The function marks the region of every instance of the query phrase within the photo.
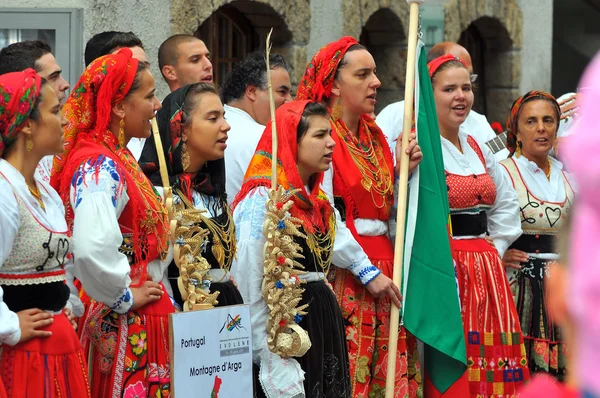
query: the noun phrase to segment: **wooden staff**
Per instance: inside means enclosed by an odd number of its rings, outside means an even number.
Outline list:
[[[277,191],[277,160],[278,142],[276,126],[275,106],[272,88],[271,72],[270,65],[270,53],[272,45],[271,40],[271,35],[273,31],[272,27],[266,39],[266,57],[267,79],[270,107],[272,134],[272,190]]]
[[[401,280],[403,272],[403,263],[408,184],[410,156],[406,152],[409,142],[409,136],[411,132],[414,99],[416,60],[416,52],[418,35],[419,15],[419,7],[425,0],[406,0],[410,7],[410,17],[408,41],[407,66],[406,70],[404,119],[401,150],[400,155],[400,168],[396,232],[393,275],[393,283],[401,289]],[[396,358],[400,319],[400,309],[393,304],[391,308],[387,371],[385,394],[385,398],[393,398],[394,392],[396,369]],[[398,157],[398,147],[395,153]]]
[[[169,217],[170,221],[172,217],[172,191],[169,180],[165,156],[164,157],[164,152],[159,130],[157,123],[156,117],[152,119],[152,131],[155,144],[155,148],[157,152],[157,156],[158,160],[161,179],[163,187],[163,201],[167,210]]]

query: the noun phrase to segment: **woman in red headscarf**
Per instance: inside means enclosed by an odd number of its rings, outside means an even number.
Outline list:
[[[467,354],[470,397],[515,397],[519,386],[529,378],[525,349],[518,316],[501,259],[508,246],[521,234],[518,200],[510,181],[487,146],[478,144],[473,137],[460,130],[460,126],[468,116],[473,103],[473,95],[470,73],[462,61],[452,55],[445,55],[430,62],[428,66],[432,83],[440,131],[451,218],[451,246],[456,267]]]
[[[73,233],[75,266],[74,271],[86,294],[91,298],[81,323],[82,343],[92,349],[90,365],[92,397],[166,396],[170,392],[168,314],[175,310],[161,282],[167,263],[160,261],[167,256],[169,231],[167,212],[151,183],[145,176],[126,145],[130,138],[145,138],[150,135],[151,120],[161,105],[155,95],[154,79],[146,65],[132,57],[131,49],[123,49],[117,53],[98,58],[88,66],[66,102],[63,110],[68,120],[65,154],[55,158],[52,182],[58,189],[67,210],[67,221]]]
[[[395,174],[399,169],[399,164],[395,167],[390,149],[382,132],[369,115],[374,111],[376,91],[381,84],[375,74],[375,63],[370,53],[353,38],[346,37],[322,47],[309,64],[298,88],[297,99],[307,99],[326,102],[330,109],[337,147],[333,157],[333,178],[329,175],[325,177],[324,186],[342,216],[338,221],[338,234],[333,255],[333,263],[346,269],[336,270],[334,288],[344,316],[349,323],[346,330],[350,361],[351,380],[354,397],[383,396],[385,388],[391,304],[400,306],[400,293],[391,280],[393,269],[393,246],[388,234],[388,223],[392,210]],[[394,396],[416,396],[421,380],[416,364],[417,356],[415,340],[411,338],[408,343],[405,329],[401,328],[399,338]],[[414,169],[422,157],[413,134],[409,150],[411,162],[409,169]]]
[[[58,195],[35,171],[36,166],[44,156],[58,155],[64,151],[63,127],[66,123],[60,112],[60,101],[51,86],[31,69],[20,72],[10,73],[0,76],[0,226],[0,379],[0,397],[42,397],[90,397],[85,355],[75,331],[68,318],[70,290],[66,282],[65,268],[71,265],[71,243],[65,218],[64,207]],[[7,389],[5,393],[2,387],[2,380]]]
[[[231,269],[246,303],[250,304],[252,316],[254,361],[260,368],[256,385],[257,395],[270,398],[317,397],[351,398],[348,357],[345,341],[344,321],[335,297],[325,281],[332,262],[333,247],[336,234],[335,217],[331,204],[320,187],[324,171],[329,169],[335,144],[331,136],[331,127],[326,106],[304,100],[282,105],[276,112],[278,148],[277,185],[287,192],[283,198],[273,198],[270,193],[272,166],[272,133],[270,125],[266,128],[246,173],[243,185],[234,202],[234,219],[238,236],[238,256]],[[301,256],[297,258],[288,250],[295,245]],[[300,234],[294,234],[290,225],[294,219]],[[285,345],[291,335],[298,344]],[[266,240],[263,230],[267,231],[271,239]],[[292,259],[298,262],[291,267]],[[307,283],[299,284],[299,278]]]

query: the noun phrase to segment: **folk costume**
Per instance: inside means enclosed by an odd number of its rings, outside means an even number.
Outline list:
[[[337,267],[334,278],[334,289],[347,323],[346,334],[349,353],[351,381],[354,397],[367,397],[371,395],[383,394],[385,389],[391,303],[388,297],[376,299],[369,293],[365,286],[382,272],[392,278],[394,250],[388,234],[388,224],[393,203],[394,171],[392,155],[383,133],[369,115],[361,115],[358,135],[353,135],[341,119],[332,120],[333,135],[336,145],[333,156],[333,181],[324,181],[325,190],[332,189],[336,207],[341,216],[337,223],[338,232],[332,261]],[[332,86],[339,64],[350,47],[358,43],[352,37],[344,37],[320,49],[307,67],[298,89],[297,99],[307,99],[324,102],[330,98]],[[415,397],[420,387],[420,375],[416,365],[418,357],[415,340],[411,335],[408,339],[405,328],[400,328],[398,339],[397,370],[394,395]]]
[[[141,286],[148,278],[160,283],[167,263],[159,261],[167,255],[169,229],[167,213],[158,194],[144,174],[128,149],[108,128],[110,121],[112,104],[122,101],[128,93],[135,79],[138,63],[129,49],[123,49],[117,53],[99,58],[87,67],[65,104],[64,111],[69,123],[66,129],[65,154],[55,157],[52,182],[56,186],[67,209],[67,222],[73,234],[75,266],[74,272],[90,300],[80,326],[81,339],[86,349],[91,349],[92,397],[169,396],[169,352],[168,314],[175,310],[166,293],[159,300],[132,311],[133,301],[132,288]]]
[[[90,397],[87,375],[86,356],[75,331],[63,311],[70,297],[70,289],[66,282],[66,267],[72,266],[72,248],[70,235],[65,220],[64,207],[56,191],[38,176],[34,176],[37,192],[30,189],[23,175],[6,160],[0,157],[0,265],[0,397]],[[0,154],[13,143],[33,111],[41,90],[41,78],[31,68],[21,72],[10,73],[0,76]],[[19,344],[21,333],[17,312],[34,308],[53,313],[53,323],[42,330],[53,332],[50,337],[36,337]],[[1,386],[3,380],[6,392]]]
[[[238,290],[230,279],[229,270],[236,252],[235,229],[231,214],[228,207],[225,194],[225,163],[223,159],[207,162],[198,173],[185,173],[181,156],[188,156],[183,149],[182,132],[182,108],[190,87],[186,86],[169,94],[163,102],[163,108],[156,114],[169,178],[173,193],[174,208],[180,210],[191,208],[207,212],[198,215],[195,224],[208,232],[202,239],[201,255],[205,258],[210,266],[208,285],[210,293],[219,292],[217,306],[224,306],[242,304],[243,300]],[[162,192],[162,183],[154,138],[147,140],[140,161],[141,166],[152,183]],[[173,251],[169,251],[168,278],[174,299],[182,309],[184,300],[178,287],[179,269],[173,260]]]
[[[484,145],[478,144],[474,138],[463,131],[459,131],[460,150],[446,138],[441,137],[451,219],[452,236],[451,246],[456,266],[467,353],[467,362],[471,397],[513,397],[521,384],[530,378],[518,315],[513,301],[501,258],[507,248],[521,233],[518,211],[518,203],[514,190],[489,149]],[[458,59],[450,54],[432,60],[428,65],[430,76],[444,63]],[[494,247],[484,239],[487,233],[493,239]]]
[[[513,106],[507,125],[509,148],[514,152],[512,156],[501,163],[515,188],[519,201],[521,220],[523,235],[512,244],[510,248],[521,250],[529,255],[529,261],[522,263],[520,271],[508,270],[509,280],[515,294],[515,298],[526,347],[530,372],[546,372],[562,381],[566,376],[566,348],[563,344],[559,329],[553,322],[546,309],[544,279],[551,276],[548,272],[548,263],[559,259],[554,239],[563,228],[567,216],[571,210],[574,197],[574,191],[560,161],[548,156],[550,167],[549,176],[533,162],[516,150],[516,131],[520,109],[525,102],[536,98],[550,101],[554,105],[558,118],[560,114],[559,105],[551,95],[541,91],[531,91],[518,99]]]
[[[238,284],[245,302],[251,304],[254,362],[260,366],[258,386],[267,398],[304,397],[351,397],[348,357],[345,341],[344,320],[332,290],[327,286],[326,277],[330,268],[336,227],[333,209],[320,187],[324,173],[314,174],[308,186],[304,186],[296,162],[298,153],[297,136],[298,125],[308,101],[297,101],[280,106],[276,114],[278,140],[279,144],[277,182],[288,194],[283,201],[274,203],[270,196],[272,156],[272,135],[271,124],[266,128],[250,164],[241,190],[234,202],[234,218],[238,239],[238,256],[232,267],[232,273]],[[303,328],[295,334],[305,337],[297,350],[281,356],[280,346],[272,343],[278,329],[286,326],[289,318],[293,328]],[[285,213],[280,220],[274,223],[274,230],[288,234],[280,239],[276,250],[267,244],[269,256],[273,252],[277,258],[273,268],[266,267],[264,250],[266,239],[263,232],[265,220],[271,220],[273,213]],[[292,263],[280,255],[286,247],[296,247],[301,257],[294,258],[298,263],[288,277],[275,281],[282,273],[280,268]],[[302,299],[286,311],[288,294],[279,295],[279,290],[286,293],[289,289],[291,295],[297,294]],[[287,233],[294,222],[300,234]],[[270,212],[265,211],[269,202]],[[306,281],[300,285],[299,279]],[[288,199],[292,202],[286,207]]]

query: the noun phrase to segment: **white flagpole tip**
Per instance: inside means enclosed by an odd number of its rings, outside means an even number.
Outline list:
[[[421,5],[424,3],[424,0],[406,0],[406,1],[409,5],[413,3],[417,3]]]

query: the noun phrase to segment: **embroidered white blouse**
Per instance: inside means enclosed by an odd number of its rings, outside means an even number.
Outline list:
[[[263,227],[266,210],[266,202],[268,198],[268,189],[264,187],[259,187],[252,190],[238,205],[234,211],[233,217],[236,226],[237,248],[237,257],[232,264],[231,273],[237,283],[245,303],[250,305],[252,317],[253,335],[253,350],[254,362],[260,365],[259,379],[268,398],[305,396],[303,384],[304,374],[298,362],[292,358],[284,359],[268,350],[266,325],[268,316],[267,306],[262,296],[262,286],[264,274],[264,247],[266,240],[263,234]],[[348,268],[357,277],[362,268],[356,267],[352,268],[350,261],[343,262],[339,261],[340,253],[336,257],[335,248],[333,264],[341,268]],[[308,281],[324,280],[325,274],[315,272],[310,272],[300,277]],[[336,232],[336,246],[339,234],[339,228]],[[367,260],[368,266],[372,264]]]
[[[30,192],[24,177],[9,163],[5,159],[0,159],[0,172],[6,179],[0,179],[0,235],[0,269],[12,251],[13,244],[20,227],[19,207],[15,195],[19,197],[40,223],[46,228],[56,231],[67,231],[64,206],[57,192],[38,175],[34,175],[45,209],[43,211],[39,203]],[[21,333],[17,314],[11,311],[3,301],[3,292],[0,287],[0,343],[14,345],[18,343]],[[67,283],[72,292],[66,307],[72,309],[76,316],[83,316],[83,306],[78,297],[77,291],[73,284],[72,270],[73,264],[70,260],[65,266]]]
[[[502,171],[503,167],[499,164],[487,146],[479,144],[485,160],[485,167],[475,151],[467,142],[468,134],[460,130],[459,137],[462,153],[447,139],[441,137],[445,171],[462,176],[489,173],[496,186],[496,200],[491,210],[487,211],[488,221],[488,231],[501,257],[507,249],[522,233],[519,210],[520,210],[518,199],[509,177]],[[468,239],[473,237],[465,236],[458,239]]]
[[[74,212],[73,233],[74,259],[75,257],[74,274],[81,282],[87,294],[92,298],[105,304],[118,313],[126,313],[133,304],[133,296],[131,290],[130,266],[127,256],[119,251],[123,241],[123,235],[119,226],[118,220],[129,199],[126,185],[119,190],[120,178],[114,161],[109,158],[103,158],[97,177],[89,161],[81,165],[73,179],[70,190],[70,202]],[[154,282],[162,282],[168,262],[155,259],[148,264],[147,271]]]

